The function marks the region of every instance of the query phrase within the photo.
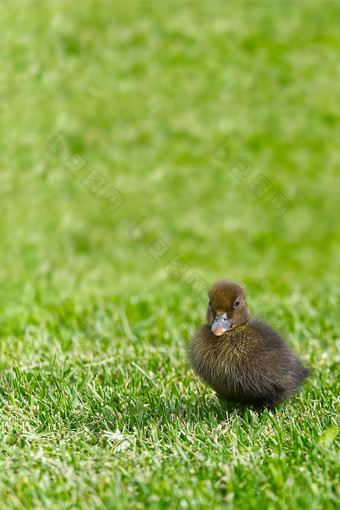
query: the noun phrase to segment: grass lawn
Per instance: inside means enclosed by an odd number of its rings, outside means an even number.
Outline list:
[[[340,255],[339,203],[340,75],[340,3],[331,1],[86,1],[10,1],[0,2],[1,61],[0,240],[0,509],[304,509],[334,509],[340,497],[338,482],[339,355]],[[187,348],[191,335],[204,320],[207,303],[206,287],[222,276],[246,284],[251,312],[279,330],[313,373],[295,397],[270,413],[225,403],[195,377],[187,362]]]

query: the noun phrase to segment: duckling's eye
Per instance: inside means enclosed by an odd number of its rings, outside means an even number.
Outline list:
[[[240,300],[241,299],[237,298],[234,303],[233,306],[234,308],[238,308],[240,304]]]
[[[211,306],[211,301],[209,299],[209,306]]]

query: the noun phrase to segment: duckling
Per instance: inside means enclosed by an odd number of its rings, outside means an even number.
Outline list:
[[[299,389],[305,379],[310,373],[309,369],[305,368],[293,352],[286,344],[279,334],[267,324],[253,318],[247,305],[245,295],[245,289],[237,283],[227,280],[219,280],[209,290],[209,303],[206,316],[207,322],[198,330],[191,342],[189,356],[195,373],[211,386],[219,396],[227,400],[261,408],[274,408],[291,396]]]

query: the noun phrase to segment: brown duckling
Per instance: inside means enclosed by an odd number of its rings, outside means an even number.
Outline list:
[[[227,400],[261,407],[272,408],[283,402],[297,391],[310,372],[300,361],[286,344],[279,334],[268,325],[251,317],[245,298],[245,291],[242,286],[234,282],[226,280],[220,280],[213,285],[208,293],[210,298],[207,314],[207,322],[197,332],[192,341],[190,348],[190,358],[194,371],[216,391],[218,395]]]

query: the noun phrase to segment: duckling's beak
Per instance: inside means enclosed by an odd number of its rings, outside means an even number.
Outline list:
[[[223,315],[216,314],[214,322],[211,328],[212,332],[217,336],[221,336],[223,334],[229,329],[231,325],[231,321],[229,319],[227,315],[227,313],[221,314]]]

